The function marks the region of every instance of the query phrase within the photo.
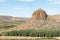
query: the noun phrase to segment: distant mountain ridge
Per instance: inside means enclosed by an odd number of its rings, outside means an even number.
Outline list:
[[[6,16],[1,16],[0,14],[0,22],[8,22],[15,21],[26,20],[27,18],[18,17]]]
[[[8,16],[4,16],[0,15],[0,27],[8,26],[15,25],[15,26],[19,24],[23,23],[29,19],[29,18],[17,17]]]

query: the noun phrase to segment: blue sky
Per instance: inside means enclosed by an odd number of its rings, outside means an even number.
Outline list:
[[[17,17],[31,17],[33,12],[38,9],[41,8],[45,10],[48,15],[51,15],[60,14],[60,0],[0,0],[0,15],[5,15]]]

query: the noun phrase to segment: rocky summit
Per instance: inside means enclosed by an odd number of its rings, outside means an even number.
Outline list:
[[[48,17],[47,16],[46,12],[42,9],[39,9],[35,11],[32,15],[32,19],[39,20],[44,20]]]

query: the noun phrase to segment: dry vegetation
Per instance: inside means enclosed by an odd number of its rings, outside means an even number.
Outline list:
[[[7,36],[2,36],[1,38],[0,36],[0,40],[60,40],[60,39],[57,39],[57,37],[52,38],[42,37],[20,37],[14,36],[10,37],[12,36],[8,37],[10,36],[5,37]],[[60,38],[59,36],[58,38]]]

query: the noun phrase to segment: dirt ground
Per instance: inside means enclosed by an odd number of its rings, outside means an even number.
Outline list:
[[[26,37],[14,36],[0,36],[0,39],[33,39],[40,38],[38,39],[44,38],[48,38],[46,37]],[[52,38],[59,39],[60,40],[60,37],[50,37]]]

